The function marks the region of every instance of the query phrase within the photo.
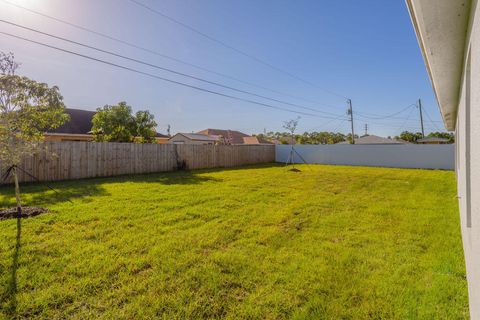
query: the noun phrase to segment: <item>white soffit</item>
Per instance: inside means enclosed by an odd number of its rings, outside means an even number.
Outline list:
[[[455,128],[457,111],[462,80],[464,56],[471,4],[471,0],[406,0],[417,36],[440,108],[446,128],[452,132]]]

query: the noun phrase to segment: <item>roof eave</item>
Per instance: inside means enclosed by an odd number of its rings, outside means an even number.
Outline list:
[[[446,129],[450,131],[455,130],[463,70],[464,55],[470,12],[470,1],[461,2],[448,0],[406,0],[407,5],[426,66],[436,97]]]

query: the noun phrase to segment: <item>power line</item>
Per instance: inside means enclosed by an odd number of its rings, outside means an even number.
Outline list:
[[[136,69],[111,62],[86,55],[37,41],[16,35],[1,31],[0,34],[6,35],[17,39],[32,43],[66,53],[115,67],[132,72],[150,77],[167,82],[212,94],[257,105],[273,109],[285,111],[298,114],[320,118],[333,119],[333,118],[289,109],[268,104],[223,93],[199,87],[181,82],[159,76]]]
[[[160,16],[193,32],[205,38],[222,46],[238,53],[268,67],[297,80],[309,85],[317,88],[330,94],[345,99],[349,98],[343,95],[321,87],[290,72],[277,67],[270,63],[253,55],[242,50],[236,48],[230,45],[225,42],[207,34],[185,23],[170,16],[139,1],[135,0],[127,0],[151,12]]]
[[[165,71],[207,83],[225,88],[231,90],[269,100],[288,105],[312,111],[332,115],[337,116],[339,115],[303,106],[272,98],[262,95],[228,86],[218,83],[180,72],[167,68],[156,65],[140,60],[129,57],[113,52],[95,47],[62,37],[61,37],[35,29],[20,25],[15,23],[0,19],[0,22],[6,23],[11,25],[44,35],[81,46],[104,53],[112,55],[124,59],[145,65]]]
[[[144,47],[135,44],[110,35],[93,30],[50,15],[16,4],[6,0],[0,0],[1,1],[7,4],[29,12],[52,20],[78,29],[128,46],[167,59],[213,74],[251,86],[259,88],[274,93],[303,101],[320,105],[324,107],[335,109],[340,108],[334,106],[322,103],[280,91],[273,89],[232,76],[209,69],[168,55],[163,54],[157,51]]]
[[[431,118],[428,113],[426,109],[424,107],[423,110],[429,120],[434,126],[438,131],[443,131],[440,129],[439,128]]]
[[[180,72],[153,64],[144,61],[129,57],[110,51],[106,50],[93,46],[78,42],[73,40],[58,36],[32,28],[17,24],[6,20],[0,19],[0,23],[1,22],[20,28],[60,40],[67,42],[90,49],[117,57],[134,62],[182,76],[213,85],[241,93],[251,95],[260,98],[295,107],[315,112],[337,116],[339,115],[327,112],[284,101],[272,98],[262,95],[258,94],[248,91],[239,89],[216,82],[208,80],[188,74]]]
[[[412,108],[409,113],[406,119],[402,124],[396,131],[398,131],[403,128],[408,120],[412,114],[414,110],[413,108]]]
[[[390,118],[393,118],[394,116],[404,112],[405,111],[414,106],[415,106],[415,104],[411,104],[403,108],[399,111],[388,115],[377,117],[372,117],[361,115],[364,114],[369,114],[367,113],[358,113],[357,111],[357,114],[361,117],[369,119],[378,120]]]
[[[81,30],[122,44],[149,53],[186,65],[229,79],[248,85],[272,92],[278,94],[307,102],[316,104],[320,106],[335,109],[341,108],[337,106],[334,106],[293,95],[280,91],[265,87],[261,85],[250,82],[222,73],[193,64],[177,58],[166,55],[154,50],[144,47],[138,45],[104,33],[99,32],[71,22],[46,14],[6,0],[0,0],[2,2],[26,11],[43,17]],[[363,116],[362,114],[378,116],[377,114],[357,111],[356,114],[361,117],[369,119],[373,117]],[[392,117],[390,116],[386,116],[376,117],[379,119],[389,117],[393,119],[404,120],[405,118]],[[430,121],[434,122],[442,123],[442,121]]]
[[[336,109],[340,108],[334,106],[307,99],[269,88],[228,75],[202,67],[182,60],[177,58],[166,55],[154,50],[146,48],[124,40],[114,37],[110,35],[93,30],[70,22],[20,5],[6,0],[0,0],[1,1],[7,4],[29,12],[52,20],[78,29],[90,33],[143,51],[180,63],[220,76],[245,84],[263,89],[271,92],[307,102],[314,103],[329,108]],[[375,117],[364,116],[367,115],[371,115],[378,116],[378,114],[363,112],[356,112],[357,116],[369,119],[383,119],[388,118],[402,120],[406,119],[392,116],[398,114],[406,110],[402,110],[396,113],[385,116]],[[307,110],[333,115],[333,113],[324,112],[307,107],[301,106]],[[434,122],[442,123],[442,121],[434,121],[429,118],[433,125],[440,131]],[[43,34],[54,37],[61,38],[50,34],[43,33]],[[273,101],[284,103],[283,101],[274,99]],[[296,104],[285,103],[294,106],[299,106]],[[72,41],[62,38],[61,40],[68,41]],[[17,25],[18,27],[27,28],[23,26]],[[39,30],[29,29],[35,32]],[[84,44],[76,43],[80,45]],[[3,21],[9,23],[11,22]]]
[[[308,132],[309,132],[315,129],[322,128],[330,124],[343,118],[345,116],[340,116],[336,118],[328,121],[318,126],[316,126],[306,130]],[[346,120],[345,118],[342,120]]]

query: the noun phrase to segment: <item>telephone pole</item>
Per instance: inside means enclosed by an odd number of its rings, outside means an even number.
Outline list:
[[[369,135],[368,134],[368,124],[365,124],[365,136]]]
[[[348,108],[347,114],[350,115],[351,128],[352,140],[351,144],[355,144],[354,129],[353,112],[351,99],[348,99],[347,101],[349,105],[349,110]]]
[[[422,109],[421,99],[419,99],[418,102],[418,106],[420,114],[421,127],[422,133],[422,138],[424,138],[425,137],[424,130],[423,118]]]

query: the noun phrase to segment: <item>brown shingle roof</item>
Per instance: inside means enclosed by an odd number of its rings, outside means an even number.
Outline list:
[[[91,111],[78,109],[66,108],[65,111],[70,117],[70,120],[65,123],[61,126],[55,129],[48,131],[50,133],[73,134],[89,134],[92,128],[92,121],[94,114],[95,116],[96,111]],[[163,138],[168,138],[168,136],[156,132],[156,137]]]
[[[76,109],[66,108],[66,113],[70,115],[70,120],[65,123],[61,126],[53,130],[48,132],[54,133],[75,134],[87,134],[91,131],[92,125],[92,119],[96,111],[91,111]]]
[[[253,136],[249,136],[247,137],[243,137],[244,144],[273,144],[273,143],[267,140],[263,139],[259,137]]]

